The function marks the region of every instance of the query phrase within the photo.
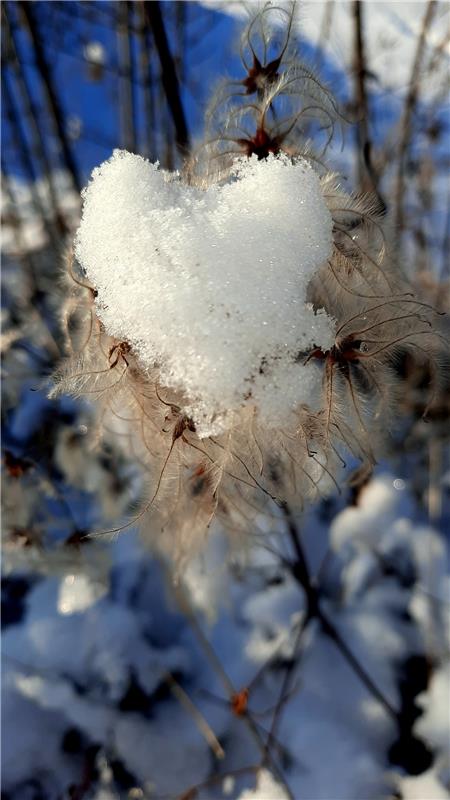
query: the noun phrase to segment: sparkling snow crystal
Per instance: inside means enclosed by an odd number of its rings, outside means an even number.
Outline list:
[[[96,169],[84,194],[84,212],[76,243],[76,255],[97,289],[97,311],[108,333],[133,345],[143,368],[159,368],[161,385],[180,391],[202,437],[228,426],[229,414],[250,402],[257,407],[261,418],[268,426],[280,424],[289,412],[304,403],[313,404],[320,391],[320,371],[312,364],[303,364],[312,345],[328,348],[333,340],[331,319],[323,312],[316,314],[306,302],[307,286],[313,274],[330,255],[332,243],[332,221],[321,192],[320,179],[306,161],[272,157],[262,162],[255,158],[238,163],[229,182],[200,191],[140,157],[116,150],[112,158]]]

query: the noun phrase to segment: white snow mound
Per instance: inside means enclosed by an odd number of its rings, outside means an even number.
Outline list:
[[[311,363],[304,365],[301,355],[315,345],[327,349],[333,341],[332,322],[325,312],[315,314],[306,301],[307,286],[313,274],[330,255],[332,244],[332,220],[322,195],[319,177],[306,161],[276,157],[239,161],[229,182],[202,190],[185,185],[178,176],[163,171],[141,157],[117,150],[110,159],[95,169],[84,193],[84,210],[76,241],[76,256],[97,289],[97,312],[109,333],[132,344],[143,367],[159,366],[161,384],[182,391],[186,397],[186,410],[194,419],[201,437],[229,426],[232,413],[248,402],[255,405],[263,422],[271,427],[285,422],[289,413],[303,403],[316,405],[320,388],[320,371]]]

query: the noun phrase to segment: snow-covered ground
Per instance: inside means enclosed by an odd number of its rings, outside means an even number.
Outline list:
[[[322,562],[327,539],[331,544],[321,568],[322,602],[328,616],[397,716],[393,716],[363,683],[331,639],[312,620],[300,635],[305,617],[305,595],[278,558],[260,542],[249,552],[235,551],[226,565],[227,545],[217,532],[202,557],[190,565],[179,586],[173,586],[164,566],[145,552],[134,534],[123,534],[112,547],[112,565],[101,574],[69,574],[33,579],[24,598],[23,617],[6,627],[3,638],[3,780],[7,798],[66,797],[70,785],[77,798],[178,797],[190,787],[199,784],[198,798],[275,799],[286,797],[286,783],[293,797],[314,800],[356,800],[400,797],[434,800],[448,796],[448,628],[449,577],[446,568],[446,542],[435,528],[416,520],[417,510],[407,482],[382,471],[362,492],[356,505],[339,510],[339,503],[317,509],[300,522],[313,570]],[[249,719],[237,717],[230,708],[230,692],[249,687]],[[283,708],[274,728],[269,761],[254,779],[279,698],[285,694]],[[287,555],[288,544],[282,533],[267,542]],[[89,556],[93,564],[99,556],[94,548]]]

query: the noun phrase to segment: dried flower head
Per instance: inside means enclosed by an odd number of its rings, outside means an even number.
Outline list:
[[[151,529],[181,563],[199,545],[214,515],[234,530],[248,530],[250,520],[273,504],[299,507],[333,487],[348,451],[361,460],[364,470],[370,470],[395,413],[402,378],[397,365],[405,351],[428,363],[437,382],[441,340],[434,310],[411,295],[390,258],[377,203],[369,197],[353,196],[341,189],[338,178],[322,162],[339,113],[331,92],[291,54],[293,8],[275,10],[285,23],[280,45],[273,55],[270,21],[273,7],[266,4],[250,22],[244,38],[242,81],[221,87],[208,112],[206,141],[181,175],[166,173],[138,156],[118,151],[95,171],[84,195],[83,216],[68,271],[72,286],[62,317],[71,342],[71,355],[57,375],[57,390],[95,398],[100,410],[99,431],[112,430],[125,437],[148,477],[146,497],[134,520],[145,524],[152,517]],[[313,119],[325,135],[321,155],[316,155],[304,137]]]

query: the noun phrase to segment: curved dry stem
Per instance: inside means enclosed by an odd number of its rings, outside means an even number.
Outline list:
[[[333,265],[331,260],[326,261],[336,281],[343,290],[348,293],[356,297],[363,299],[375,300],[376,299],[383,299],[386,295],[374,294],[368,295],[357,291],[345,285],[338,275]],[[408,292],[399,295],[395,295],[391,298],[394,299],[401,300],[401,298],[414,295],[412,292]],[[358,270],[358,274],[365,280],[364,276]]]
[[[374,356],[384,351],[400,342],[405,341],[409,339],[412,345],[411,338],[420,335],[425,335],[430,336],[430,330],[425,331],[417,331],[403,335],[392,340],[387,344],[376,350],[368,353],[361,352],[359,358],[369,358]]]
[[[352,337],[359,337],[363,334],[384,325],[401,321],[407,319],[416,319],[432,328],[432,325],[430,321],[425,319],[418,313],[410,313],[383,319],[365,328],[359,329],[352,331]],[[370,342],[371,340],[364,338],[364,342]],[[414,331],[411,331],[411,335],[414,335]]]
[[[210,437],[209,440],[218,447],[228,453],[234,458],[242,465],[249,476],[255,485],[253,487],[250,483],[251,488],[257,488],[277,503],[277,499],[255,478],[251,472],[243,459],[236,453],[224,447],[221,443],[214,439],[215,438]],[[244,483],[248,483],[240,478],[236,478]]]
[[[399,300],[401,296],[397,296],[390,299],[385,299],[383,302],[369,308],[365,308],[343,322],[335,332],[337,338],[344,328],[352,322],[362,316],[377,310],[388,305],[395,305]],[[435,310],[431,305],[412,299],[400,299],[400,305],[405,304],[411,304],[426,308],[435,312]]]
[[[381,274],[390,292],[393,293],[393,288],[390,282],[380,264],[363,248],[359,244],[355,238],[354,238],[334,221],[335,228],[345,237],[350,240],[352,247],[354,247],[362,257],[368,260]],[[380,256],[380,260],[383,260],[383,256]]]

